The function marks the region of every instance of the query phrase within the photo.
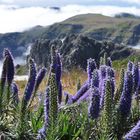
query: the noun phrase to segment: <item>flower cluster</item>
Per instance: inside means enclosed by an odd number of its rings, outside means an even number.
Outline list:
[[[131,131],[130,129],[130,132],[125,135],[124,138],[126,140],[139,140],[140,138],[140,121],[136,124],[137,125],[133,127]]]

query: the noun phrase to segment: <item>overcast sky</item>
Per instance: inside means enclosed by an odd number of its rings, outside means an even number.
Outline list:
[[[125,6],[135,6],[139,7],[140,5],[140,0],[0,0],[0,3],[3,4],[12,4],[22,6],[62,6],[72,4],[92,5],[96,4],[97,5],[102,5],[102,4],[106,5],[110,5]]]
[[[0,33],[13,32],[18,31],[22,31],[30,28],[34,26],[39,25],[45,26],[58,22],[62,21],[70,17],[78,14],[91,13],[99,13],[105,15],[112,16],[117,13],[124,12],[128,12],[133,14],[140,15],[140,0],[0,0]],[[58,6],[62,9],[59,11],[53,10],[47,7],[55,7],[53,6],[58,7]]]

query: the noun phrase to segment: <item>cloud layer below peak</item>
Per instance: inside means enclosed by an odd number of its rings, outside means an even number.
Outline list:
[[[18,31],[22,31],[28,29],[37,25],[45,26],[50,25],[57,22],[60,22],[68,18],[79,14],[94,13],[98,13],[109,16],[113,16],[118,13],[125,12],[131,13],[133,14],[140,15],[140,9],[135,7],[128,7],[108,6],[104,6],[106,5],[98,6],[90,6],[72,5],[62,6],[60,10],[55,10],[48,7],[26,7],[22,8],[17,6],[11,5],[13,6],[7,5],[0,5],[0,17],[1,21],[0,28],[0,33],[13,32]]]

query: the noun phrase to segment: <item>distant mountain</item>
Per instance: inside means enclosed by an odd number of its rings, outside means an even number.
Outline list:
[[[116,13],[115,18],[131,18],[140,19],[140,16],[134,15],[135,14],[125,13],[119,13],[121,14],[117,14]]]
[[[42,66],[44,65],[47,67],[51,66],[50,65],[50,55],[51,45],[54,45],[56,48],[60,53],[62,58],[63,68],[64,69],[68,70],[75,67],[79,67],[85,69],[86,69],[87,63],[87,59],[92,58],[94,58],[99,64],[100,57],[104,55],[105,51],[109,57],[110,56],[113,60],[129,57],[127,56],[133,55],[136,53],[131,49],[123,45],[117,45],[111,42],[103,41],[102,42],[82,35],[67,35],[63,41],[59,40],[60,39],[55,40],[45,39],[41,39],[35,42],[32,47],[30,55],[34,59],[38,66]]]
[[[62,39],[66,37],[66,36],[70,34],[81,35],[86,36],[99,41],[112,41],[112,42],[120,44],[121,43],[129,45],[136,45],[140,43],[140,19],[136,18],[132,18],[128,16],[128,18],[124,17],[119,18],[113,17],[104,16],[99,14],[84,14],[82,15],[78,15],[70,18],[62,22],[53,24],[53,25],[45,27],[39,26],[37,26],[29,30],[22,32],[8,33],[4,34],[0,34],[0,57],[2,56],[2,52],[3,48],[7,47],[11,49],[14,56],[20,56],[24,52],[28,45],[33,43],[38,39],[50,39],[48,40],[57,39]],[[58,9],[59,10],[60,9],[56,7],[56,9]]]

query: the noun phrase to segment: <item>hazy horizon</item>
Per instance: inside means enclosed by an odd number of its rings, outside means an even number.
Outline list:
[[[102,14],[108,16],[114,16],[115,14],[124,12],[133,14],[138,15],[140,16],[140,0],[136,0],[132,1],[128,0],[118,0],[118,1],[114,3],[113,0],[96,0],[98,1],[90,0],[80,0],[82,1],[74,0],[69,1],[63,0],[54,0],[50,1],[40,0],[27,0],[23,1],[17,0],[0,0],[0,16],[1,22],[0,29],[0,33],[14,32],[18,32],[23,31],[38,25],[45,26],[47,26],[57,22],[60,22],[71,17],[79,14],[94,13]],[[60,7],[60,10],[55,10],[48,7],[58,7],[56,6]]]

